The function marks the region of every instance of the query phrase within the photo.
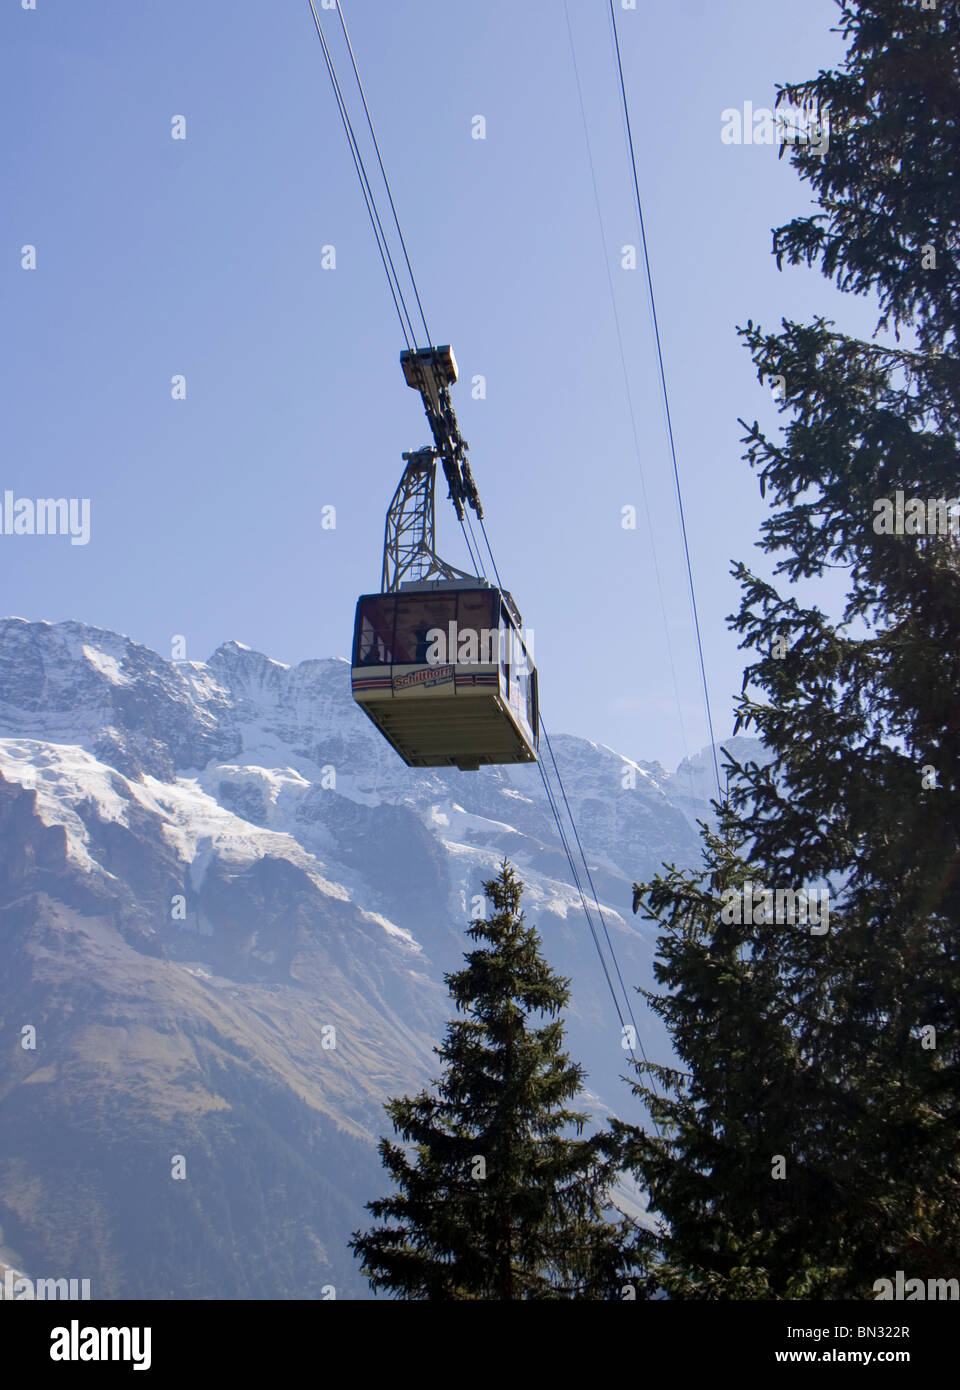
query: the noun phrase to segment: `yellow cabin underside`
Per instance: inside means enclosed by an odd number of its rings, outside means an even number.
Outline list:
[[[536,762],[536,752],[518,720],[495,688],[458,690],[452,685],[396,691],[391,688],[375,690],[354,689],[354,698],[408,765],[414,767],[456,767],[473,771],[482,766]],[[353,678],[369,679],[371,672],[369,667],[353,669]]]

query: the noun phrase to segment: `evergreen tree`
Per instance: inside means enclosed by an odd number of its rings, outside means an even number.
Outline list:
[[[791,584],[847,570],[847,602],[839,623],[737,564],[743,599],[732,625],[755,656],[746,669],[736,726],[756,729],[773,761],[736,767],[721,836],[705,835],[705,870],[689,877],[670,870],[636,893],[665,928],[656,977],[674,992],[659,1001],[685,1065],[657,1106],[667,1128],[660,1138],[620,1132],[665,1224],[656,1251],[664,1283],[678,1296],[870,1297],[878,1278],[960,1276],[960,562],[955,505],[960,486],[960,127],[960,3],[944,0],[932,8],[896,0],[844,0],[839,6],[849,49],[841,70],[780,89],[779,100],[829,112],[830,148],[795,145],[792,163],[818,194],[819,210],[774,232],[778,262],[815,264],[844,290],[878,295],[882,317],[872,342],[845,336],[822,317],[769,334],[751,323],[742,331],[761,380],[779,379],[786,422],[781,438],[746,424],[747,456],[772,504],[760,545]],[[721,890],[746,880],[771,888],[830,886],[829,934],[769,922],[732,932],[722,919]],[[785,1157],[784,1177],[771,1176],[775,1154]]]
[[[644,1065],[648,1078],[633,1089],[644,1098],[657,1132],[653,1135],[614,1121],[613,1129],[626,1161],[646,1188],[661,1224],[655,1236],[640,1232],[634,1248],[649,1281],[675,1299],[821,1297],[843,1277],[843,1257],[836,1250],[838,1216],[862,1176],[846,1141],[851,1112],[844,1091],[823,1074],[803,1033],[804,1018],[828,1011],[833,941],[804,928],[764,920],[771,909],[761,895],[762,866],[747,858],[748,833],[731,808],[718,807],[719,830],[702,825],[703,867],[698,871],[672,867],[649,883],[635,885],[635,908],[663,926],[653,973],[667,993],[642,992],[666,1025],[683,1066]],[[785,946],[793,964],[785,976]]]
[[[448,1024],[443,1045],[435,1050],[446,1068],[432,1091],[391,1101],[385,1106],[404,1147],[383,1138],[378,1149],[398,1190],[394,1195],[366,1204],[376,1218],[387,1220],[366,1234],[355,1233],[350,1243],[373,1287],[404,1298],[497,1300],[620,1297],[623,1238],[620,1229],[604,1216],[614,1172],[602,1137],[580,1138],[587,1116],[564,1105],[581,1090],[584,1073],[562,1050],[563,1026],[559,1014],[569,997],[568,981],[555,974],[540,954],[540,938],[518,909],[523,887],[505,860],[498,877],[483,884],[493,915],[473,921],[467,933],[479,945],[465,956],[466,968],[445,977],[460,1017]]]

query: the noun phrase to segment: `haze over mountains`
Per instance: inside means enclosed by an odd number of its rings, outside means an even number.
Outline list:
[[[171,662],[121,636],[76,623],[31,623],[14,617],[0,624],[0,1260],[33,1277],[90,1278],[93,1298],[304,1298],[369,1296],[345,1239],[369,1218],[361,1203],[387,1190],[374,1142],[388,1127],[382,1101],[425,1084],[440,1065],[431,1052],[450,1011],[442,973],[460,966],[468,920],[481,912],[482,885],[506,854],[526,884],[524,904],[553,966],[574,981],[566,1043],[587,1069],[591,1108],[635,1116],[618,1023],[536,767],[498,768],[468,773],[408,769],[352,702],[347,662],[321,659],[289,668],[231,641],[204,663]],[[632,884],[668,860],[691,865],[700,858],[694,818],[708,816],[713,762],[702,754],[672,775],[581,739],[554,735],[554,748],[627,987],[652,985],[653,932],[631,912]],[[666,1040],[636,997],[633,1008],[647,1055],[665,1058]],[[726,745],[755,753],[755,741],[736,739]]]

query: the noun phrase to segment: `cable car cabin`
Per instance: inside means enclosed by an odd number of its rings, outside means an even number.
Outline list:
[[[409,767],[454,767],[473,771],[484,765],[536,762],[538,733],[537,673],[521,636],[519,615],[509,594],[483,582],[457,579],[403,583],[397,591],[360,597],[357,605],[352,663],[352,695]]]

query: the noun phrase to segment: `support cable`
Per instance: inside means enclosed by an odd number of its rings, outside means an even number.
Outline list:
[[[625,1026],[623,1012],[619,1003],[587,902],[560,815],[556,799],[547,777],[542,761],[537,760],[545,792],[555,820],[562,847],[565,853],[587,922],[614,1004],[622,1030]]]
[[[314,0],[308,0],[347,138],[377,243],[401,326],[407,349],[416,348],[416,337],[397,274],[374,196],[336,72],[335,66],[319,19]]]
[[[658,362],[679,511],[688,582],[694,620],[708,727],[719,801],[724,800],[712,717],[701,632],[686,524],[675,441],[651,268],[646,236],[634,143],[630,119],[614,0],[609,0],[622,102],[626,124],[629,150],[648,288],[654,327]]]
[[[314,1],[308,0],[355,166],[407,347],[416,347],[416,336],[376,202]],[[593,920],[556,799],[542,760],[537,761],[546,794],[575,885],[623,1033],[626,1028],[623,1013]],[[643,1061],[649,1067],[615,951],[602,911],[583,848],[545,726],[543,732],[555,774],[599,916]],[[433,346],[381,154],[340,3],[336,0],[337,9],[374,146],[428,343]],[[472,563],[485,575],[482,559],[468,513],[461,525]],[[482,517],[481,530],[499,587],[503,586]],[[632,1047],[628,1050],[635,1065],[639,1066]]]
[[[546,728],[541,717],[540,722],[563,801],[584,867],[587,879],[597,910],[609,951],[615,967],[620,987],[623,992],[632,1026],[639,1043],[639,1029],[634,1017],[629,995],[623,979],[616,953],[609,933],[586,857]]]
[[[480,545],[474,532],[472,519],[469,511],[465,511],[466,524],[474,547],[476,552],[476,561],[480,577],[486,580],[487,576],[482,556]]]
[[[624,998],[643,1066],[639,1062],[632,1046],[627,1050],[636,1070],[644,1073],[650,1078],[650,1088],[657,1096],[657,1079],[645,1051],[615,950],[609,934],[576,825],[566,794],[547,731],[541,718],[540,724],[582,861]],[[621,1027],[621,1036],[626,1028],[624,1017],[603,953],[581,883],[580,876],[564,829],[555,795],[549,785],[542,761],[538,760],[544,788],[553,813],[559,835],[581,903]],[[651,1121],[659,1135],[661,1129],[651,1115]]]
[[[541,715],[539,722],[587,879],[617,976],[643,1063],[643,1070],[650,1077],[652,1089],[656,1095],[656,1079],[645,1052],[615,949],[604,918],[596,889],[549,737]],[[558,834],[584,914],[620,1024],[622,1037],[626,1028],[624,1016],[594,923],[557,801],[548,779],[543,760],[538,758],[537,763],[546,796],[552,811]],[[502,589],[494,555],[484,528],[484,533],[493,566]],[[640,1072],[641,1068],[632,1046],[628,1050],[635,1067]],[[661,1129],[650,1117],[659,1135]]]
[[[482,561],[473,532],[469,512],[465,512],[459,523],[466,543],[471,563],[482,578]]]
[[[620,360],[640,480],[641,494],[646,521],[666,647],[670,667],[681,740],[685,759],[689,762],[689,752],[673,647],[667,615],[661,574],[647,493],[637,419],[627,364],[621,321],[608,257],[606,253],[607,241],[606,229],[600,202],[598,182],[586,114],[583,92],[569,11],[568,0],[564,0],[564,10],[592,185],[605,268],[616,332]]]
[[[497,580],[498,587],[502,590],[504,588],[488,536],[483,518],[480,518],[480,525],[483,536],[490,558],[494,574]]]
[[[384,184],[390,204],[407,268],[426,336],[428,346],[432,349],[434,346],[425,316],[419,292],[407,250],[392,193],[385,169],[373,124],[341,5],[340,0],[336,0],[338,14],[350,57],[353,69]]]

